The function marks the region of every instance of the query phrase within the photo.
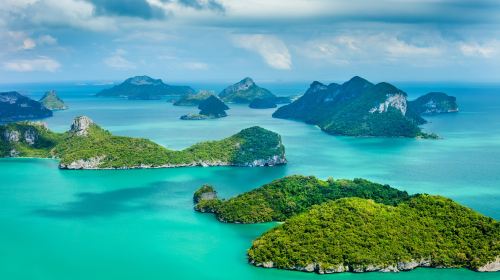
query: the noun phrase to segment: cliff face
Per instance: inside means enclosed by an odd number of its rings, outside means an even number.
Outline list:
[[[225,102],[234,103],[240,103],[247,104],[251,102],[258,97],[263,99],[268,98],[276,99],[276,96],[266,89],[259,87],[255,83],[252,79],[247,77],[239,82],[232,85],[228,87],[219,93],[219,97]]]
[[[45,107],[50,110],[66,110],[67,106],[64,104],[63,100],[58,97],[56,91],[52,90],[47,92],[46,92],[43,97],[39,100],[44,106]]]
[[[44,118],[53,116],[51,111],[44,107],[41,103],[31,99],[16,92],[0,92],[0,122],[7,122],[25,120]]]
[[[146,76],[134,76],[136,77],[129,78],[122,83],[109,89],[105,89],[98,93],[97,96],[106,97],[124,97],[130,99],[144,99],[142,100],[160,99],[165,95],[182,96],[188,94],[194,94],[195,92],[193,89],[187,86],[175,86],[166,84],[160,79],[156,79]]]
[[[419,137],[436,137],[422,132],[418,126],[425,121],[419,115],[429,111],[443,112],[435,108],[445,108],[445,102],[448,106],[446,110],[454,110],[451,100],[435,95],[428,96],[414,103],[408,102],[406,93],[388,83],[373,84],[360,77],[355,77],[340,85],[334,83],[327,85],[314,81],[304,95],[292,103],[279,108],[272,116],[276,118],[294,119],[317,125],[326,132],[337,135],[360,136]],[[419,109],[423,107],[428,109]],[[446,99],[447,103],[442,100]]]

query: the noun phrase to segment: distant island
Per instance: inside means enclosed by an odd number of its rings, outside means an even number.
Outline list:
[[[226,88],[218,95],[224,102],[233,103],[237,103],[248,104],[257,98],[275,98],[277,97],[268,90],[264,88],[259,87],[251,78],[248,77]]]
[[[21,157],[54,158],[60,159],[59,167],[63,169],[111,169],[154,168],[192,166],[272,166],[286,163],[285,149],[278,134],[260,127],[247,128],[232,136],[218,141],[212,141],[202,142],[180,151],[170,150],[147,139],[115,136],[100,127],[87,117],[83,116],[75,118],[70,130],[64,133],[58,133],[50,131],[45,124],[38,122],[26,122],[12,123],[0,126],[0,157]]]
[[[0,122],[8,122],[24,120],[38,119],[50,117],[53,115],[52,111],[48,109],[41,103],[12,90],[11,92],[0,92]]]
[[[227,115],[225,111],[229,109],[229,107],[217,97],[211,94],[208,98],[200,102],[198,108],[201,111],[197,114],[190,114],[181,116],[181,120],[197,120],[212,119],[226,117]]]
[[[459,111],[454,98],[443,93],[435,94],[428,94],[414,101],[407,101],[407,94],[389,83],[374,84],[357,76],[342,84],[334,83],[327,85],[314,81],[304,95],[292,103],[279,108],[272,116],[276,118],[294,119],[317,125],[325,132],[336,135],[361,136],[408,137],[437,138],[435,134],[424,133],[418,125],[426,121],[420,117],[426,112],[441,113]]]
[[[500,270],[500,225],[496,220],[482,215],[447,198],[422,194],[411,195],[388,186],[370,182],[364,179],[344,180],[329,179],[325,182],[314,177],[290,176],[272,182],[256,189],[227,200],[217,198],[217,191],[211,186],[205,185],[195,192],[193,199],[197,211],[215,213],[219,220],[225,222],[250,223],[274,221],[285,221],[255,239],[248,253],[248,261],[255,266],[320,273],[355,272],[368,272],[372,271],[389,272],[405,271],[420,267],[461,267],[483,272]]]
[[[201,102],[205,100],[214,94],[213,92],[205,90],[201,90],[200,92],[187,94],[181,97],[177,100],[173,102],[174,107],[175,106],[198,106]]]
[[[277,107],[276,98],[255,98],[249,105],[250,108],[257,109],[264,109],[275,108]]]
[[[60,110],[65,110],[69,108],[65,105],[65,104],[62,99],[59,98],[55,90],[51,90],[47,92],[46,92],[43,97],[39,100],[43,105],[46,108],[53,111]]]
[[[166,84],[160,79],[154,79],[148,76],[136,76],[127,79],[122,83],[111,88],[100,91],[96,96],[103,97],[121,97],[130,99],[149,100],[155,100],[160,99],[165,96],[181,96],[196,93],[190,86],[175,86]]]

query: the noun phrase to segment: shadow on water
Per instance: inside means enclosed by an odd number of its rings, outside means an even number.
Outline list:
[[[111,216],[122,213],[138,211],[152,211],[171,206],[168,200],[178,198],[185,195],[186,190],[182,187],[190,182],[184,182],[180,186],[176,186],[178,183],[164,181],[162,182],[154,182],[145,187],[139,187],[127,188],[103,192],[92,193],[90,192],[83,192],[75,194],[76,201],[69,202],[56,206],[49,206],[34,210],[33,213],[41,216],[55,218],[85,218]],[[191,197],[186,196],[186,199],[191,199]]]

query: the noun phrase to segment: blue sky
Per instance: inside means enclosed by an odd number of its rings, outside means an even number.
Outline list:
[[[334,0],[81,0],[2,0],[0,7],[0,83],[51,81],[106,80],[122,80],[129,76],[146,74],[172,82],[197,81],[229,82],[250,76],[259,81],[343,81],[357,74],[373,81],[455,81],[500,82],[500,0],[365,0],[338,1]]]

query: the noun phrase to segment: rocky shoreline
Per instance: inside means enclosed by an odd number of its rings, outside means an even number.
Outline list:
[[[280,267],[279,269],[291,270],[322,274],[328,274],[346,272],[360,273],[367,272],[401,272],[410,271],[418,267],[433,268],[457,268],[455,267],[448,267],[436,265],[433,265],[431,259],[423,259],[418,261],[414,260],[405,262],[398,262],[397,264],[385,266],[383,265],[352,265],[352,266],[341,264],[326,268],[317,263],[311,263],[305,266]],[[500,271],[500,257],[497,257],[495,261],[493,261],[473,270],[479,272],[495,272]],[[271,261],[261,263],[257,263],[249,258],[249,263],[255,266],[265,268],[279,268]]]

